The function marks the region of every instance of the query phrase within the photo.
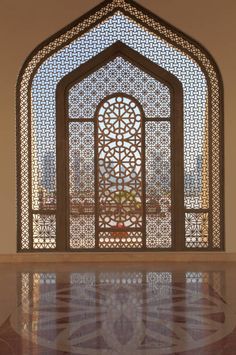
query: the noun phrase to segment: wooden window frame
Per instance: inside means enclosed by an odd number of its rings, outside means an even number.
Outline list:
[[[183,162],[183,98],[182,85],[176,77],[133,50],[121,42],[118,42],[113,45],[86,63],[63,78],[58,85],[56,97],[57,107],[57,156],[61,158],[57,160],[57,180],[58,202],[57,227],[58,250],[63,251],[88,251],[88,249],[70,249],[67,237],[69,233],[68,229],[69,219],[67,207],[69,203],[69,198],[68,193],[69,189],[68,184],[69,179],[66,167],[68,160],[67,154],[68,148],[68,134],[66,128],[66,118],[68,115],[68,103],[66,99],[70,88],[77,83],[110,61],[118,56],[122,57],[141,69],[157,80],[169,87],[171,94],[171,115],[170,119],[171,129],[171,156],[173,157],[171,165],[172,205],[172,248],[148,248],[144,247],[140,249],[102,249],[97,247],[89,250],[94,251],[131,251],[178,250],[183,250],[184,246],[184,193]]]

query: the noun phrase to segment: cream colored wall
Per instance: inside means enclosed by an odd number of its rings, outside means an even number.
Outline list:
[[[0,253],[14,253],[16,249],[16,183],[15,134],[15,87],[18,73],[26,57],[39,43],[99,3],[97,0],[20,0],[0,0],[0,36],[1,40],[0,73],[0,162],[1,169],[0,180],[0,222],[1,232]],[[170,23],[197,40],[205,46],[213,56],[218,64],[223,77],[225,92],[225,206],[226,228],[226,251],[231,252],[236,252],[236,157],[236,71],[235,67],[236,47],[236,28],[235,24],[236,4],[235,0],[139,0],[139,3],[148,8]]]

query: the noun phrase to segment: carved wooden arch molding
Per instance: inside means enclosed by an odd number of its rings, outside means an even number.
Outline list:
[[[168,250],[224,250],[223,181],[223,91],[220,73],[213,59],[203,47],[155,15],[151,13],[133,1],[125,0],[104,1],[104,2],[47,40],[34,50],[25,63],[20,73],[17,88],[17,152],[18,176],[17,180],[18,198],[18,251],[66,250],[65,238],[57,237],[56,226],[59,220],[67,218],[60,202],[61,190],[64,185],[60,182],[56,189],[56,147],[56,105],[55,98],[56,88],[61,79],[66,84],[82,67],[96,62],[96,57],[106,61],[103,55],[112,57],[117,50],[124,59],[129,60],[146,73],[151,73],[161,82],[167,82],[167,86],[174,88],[176,83],[181,83],[182,89],[177,91],[180,98],[183,90],[183,100],[173,99],[173,105],[184,102],[183,119],[175,120],[173,124],[184,123],[184,152],[181,156],[185,167],[174,177],[183,181],[182,187],[185,206],[175,210],[182,211],[182,217],[175,212],[172,222],[172,230],[177,232]],[[97,40],[97,54],[94,48],[94,39],[98,31],[106,33],[104,46]],[[79,44],[88,43],[78,57]],[[181,181],[174,181],[175,191],[181,188]],[[131,31],[135,36],[135,44],[129,38]],[[173,157],[172,168],[179,164]],[[114,23],[117,27],[117,31],[111,35]],[[177,192],[173,192],[174,201],[178,201]],[[161,244],[157,250],[167,250]],[[165,73],[170,76],[171,80],[165,79]],[[182,223],[176,223],[176,219],[182,219]],[[199,99],[201,103],[199,107],[196,106]],[[124,43],[113,45],[118,41]],[[176,244],[178,237],[181,242]],[[181,143],[178,148],[181,153]],[[152,45],[148,50],[148,43]],[[175,209],[175,203],[171,206]]]

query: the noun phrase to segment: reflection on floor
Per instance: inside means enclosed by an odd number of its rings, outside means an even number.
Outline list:
[[[231,278],[235,276],[236,264],[211,266],[199,269],[198,263],[191,267],[182,263],[165,266],[157,265],[96,265],[92,266],[64,265],[39,266],[33,265],[21,265],[21,271],[14,267],[0,266],[0,278],[3,288],[0,298],[2,311],[6,312],[5,307],[9,307],[9,312],[3,321],[0,330],[0,354],[39,355],[85,354],[92,355],[145,355],[173,354],[194,355],[236,355],[236,299]],[[4,282],[11,281],[10,292],[9,285],[4,288]]]

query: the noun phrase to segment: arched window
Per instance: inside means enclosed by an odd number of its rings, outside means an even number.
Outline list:
[[[105,2],[39,46],[26,61],[20,74],[17,89],[18,198],[18,251],[37,250],[81,251],[86,250],[219,250],[224,249],[223,202],[223,139],[222,84],[217,66],[209,54],[198,44],[131,0],[111,0]]]

